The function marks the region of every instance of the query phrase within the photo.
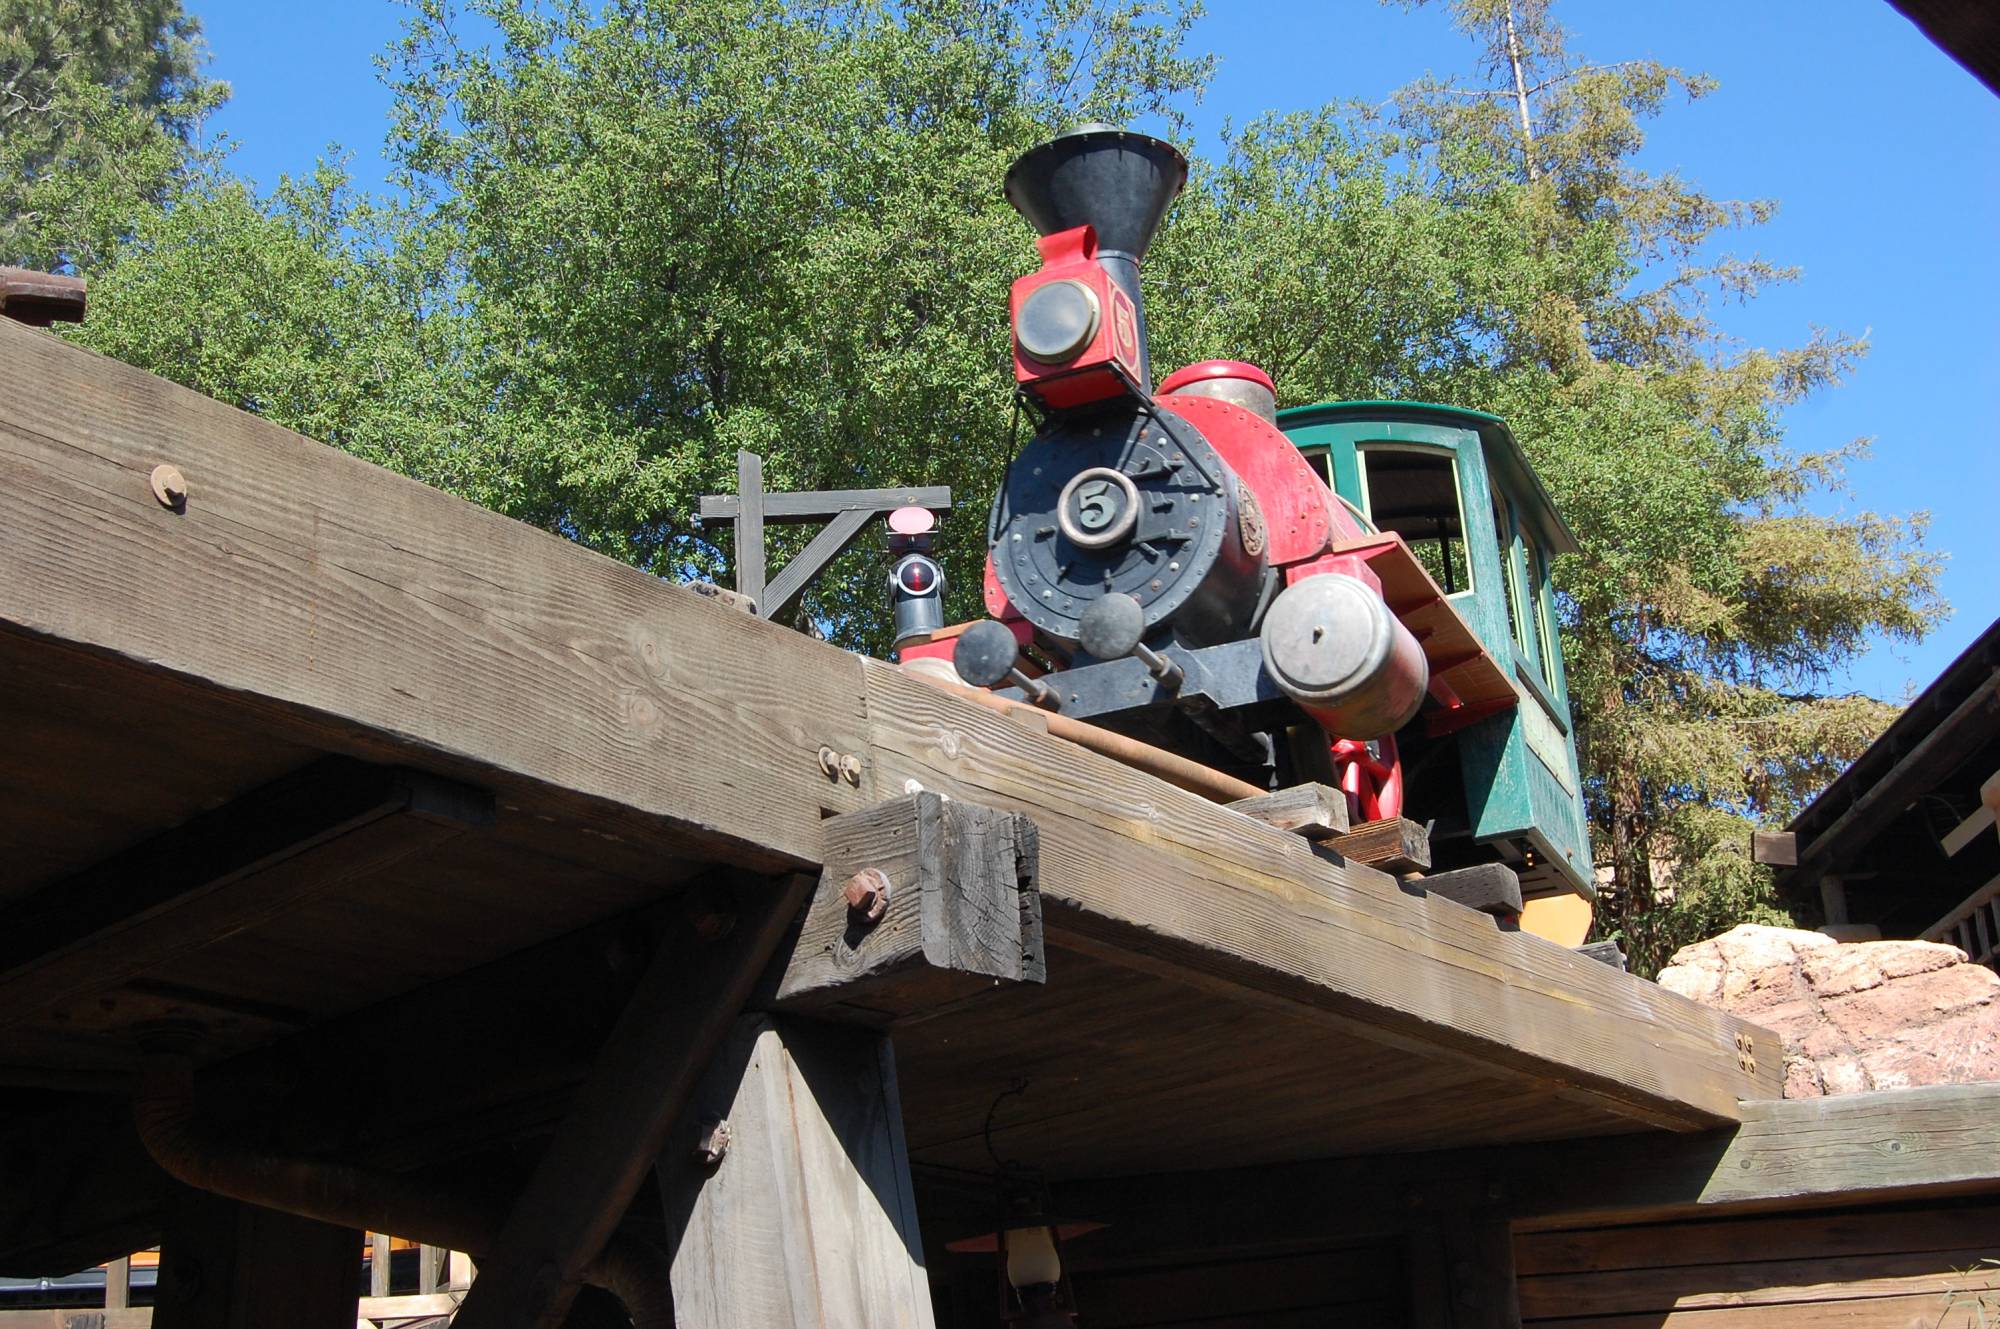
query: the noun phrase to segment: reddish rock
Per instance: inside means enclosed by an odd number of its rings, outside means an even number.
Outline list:
[[[1822,934],[1745,924],[1716,938],[1682,949],[1658,978],[1663,987],[1738,1015],[1779,1033],[1785,1047],[1785,1097],[1795,1098],[1942,1083],[2000,1080],[2000,974],[1970,963],[1956,947],[1917,941],[1836,942]]]

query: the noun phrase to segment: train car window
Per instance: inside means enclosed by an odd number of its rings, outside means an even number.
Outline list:
[[[1360,454],[1364,504],[1367,514],[1379,530],[1400,534],[1432,577],[1448,595],[1473,590],[1471,563],[1467,557],[1461,488],[1455,456],[1449,451],[1379,443],[1361,445]]]
[[[1306,445],[1297,449],[1330,490],[1337,490],[1330,446],[1322,445]]]
[[[1510,631],[1515,647],[1524,657],[1529,651],[1524,613],[1524,595],[1520,582],[1520,564],[1514,553],[1514,527],[1509,506],[1497,491],[1493,495],[1493,518],[1501,570],[1501,579]]]
[[[1540,672],[1551,696],[1558,696],[1556,645],[1553,623],[1552,591],[1545,556],[1532,535],[1524,529],[1522,537],[1531,589],[1530,602],[1540,660]]]

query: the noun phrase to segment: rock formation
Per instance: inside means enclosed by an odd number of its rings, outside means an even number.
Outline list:
[[[1785,1097],[1794,1098],[1945,1083],[2000,1079],[2000,974],[1970,963],[1957,947],[1918,941],[1839,942],[1818,933],[1744,924],[1720,936],[1682,949],[1658,977],[1662,987],[1740,1016],[1780,1034],[1785,1048]]]

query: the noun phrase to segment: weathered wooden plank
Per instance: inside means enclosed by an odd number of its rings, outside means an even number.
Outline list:
[[[1032,819],[925,792],[830,820],[820,883],[776,995],[781,1007],[885,1021],[906,1015],[934,1013],[947,1004],[1003,982],[1041,983],[1046,977],[1038,891],[1036,838]],[[866,902],[850,901],[850,883]]]
[[[740,1023],[694,1098],[694,1110],[661,1157],[658,1171],[673,1243],[672,1280],[677,1321],[685,1329],[814,1329],[836,1325],[931,1329],[933,1316],[906,1156],[892,1053],[886,1038],[869,1031],[751,1016]],[[703,1121],[728,1120],[733,1142],[718,1164],[698,1159],[693,1146]]]
[[[1497,931],[1489,921],[1447,902],[1407,894],[1394,880],[1364,867],[1320,859],[1300,838],[1254,828],[1226,810],[945,694],[893,666],[867,662],[877,779],[916,782],[963,799],[1028,812],[1040,831],[1045,930],[1071,949],[1101,948],[1120,962],[1335,1020],[1356,1034],[1514,1074],[1625,1116],[1691,1130],[1736,1119],[1739,1098],[1776,1095],[1781,1059],[1774,1035],[1599,965],[1533,935]],[[1737,1034],[1751,1036],[1761,1053],[1756,1074],[1742,1072],[1734,1057]]]
[[[1798,1329],[1809,1324],[1814,1329],[1990,1329],[1979,1320],[1976,1306],[1963,1301],[1952,1307],[1947,1296],[1931,1289],[1905,1295],[1821,1302],[1805,1307],[1787,1304],[1728,1307],[1708,1307],[1624,1316],[1547,1319],[1533,1322],[1535,1329]]]
[[[951,489],[943,486],[918,486],[895,489],[838,490],[765,493],[763,507],[765,520],[773,524],[823,520],[848,511],[878,512],[909,506],[941,511],[952,508]],[[705,522],[734,520],[741,513],[741,501],[737,495],[704,496],[700,503],[700,519]]]
[[[1946,1292],[1955,1286],[1967,1290],[2000,1291],[2000,1267],[1980,1266],[1995,1248],[1989,1243],[1952,1249],[1848,1256],[1835,1261],[1821,1256],[1791,1260],[1737,1259],[1723,1263],[1635,1269],[1616,1269],[1522,1279],[1520,1287],[1521,1312],[1528,1320],[1757,1305],[1791,1305],[1803,1323],[1819,1304],[1868,1297],[1896,1297],[1929,1292],[1942,1304]]]
[[[165,670],[229,692],[272,733],[365,758],[420,751],[429,765],[500,789],[521,782],[655,817],[722,852],[771,868],[818,862],[821,810],[849,811],[875,798],[865,768],[857,786],[821,774],[819,748],[857,753],[866,737],[858,661],[848,653],[724,608],[556,537],[480,509],[136,370],[20,326],[0,323],[0,625],[98,650],[145,670]],[[176,464],[190,485],[185,511],[167,510],[153,497],[146,477],[163,460]]]
[[[737,456],[739,506],[735,522],[735,538],[732,554],[735,571],[737,592],[762,607],[766,591],[765,499],[761,456],[739,449]]]
[[[410,1294],[391,1296],[372,1296],[360,1298],[358,1305],[358,1319],[378,1322],[451,1316],[462,1299],[447,1292],[435,1292],[430,1294]]]
[[[812,878],[799,873],[765,899],[752,902],[729,935],[689,955],[692,934],[674,935],[664,944],[601,1050],[572,1108],[513,1208],[456,1321],[466,1329],[512,1327],[550,1329],[561,1322],[583,1281],[583,1275],[626,1212],[700,1077],[807,898]]]
[[[1748,1211],[1815,1203],[1859,1204],[1946,1194],[2000,1191],[2000,1082],[1928,1087],[1811,1099],[1746,1103],[1737,1130],[1684,1139],[1608,1139],[1510,1150],[1504,1174],[1508,1210],[1521,1219],[1623,1216],[1629,1220],[1730,1209]]]
[[[1504,863],[1482,864],[1424,876],[1418,884],[1424,892],[1503,919],[1518,919],[1523,909],[1523,899],[1518,875]]]
[[[1719,1263],[1738,1259],[1799,1260],[1953,1249],[1984,1233],[2000,1233],[2000,1206],[1955,1204],[1933,1209],[1884,1208],[1798,1216],[1782,1214],[1712,1217],[1700,1220],[1524,1232],[1515,1238],[1517,1271],[1522,1277]]]
[[[2000,1082],[1746,1104],[1744,1125],[1697,1136],[1658,1133],[1507,1147],[1399,1154],[1057,1183],[1054,1203],[1066,1212],[1087,1213],[1113,1224],[1101,1241],[1127,1249],[1194,1250],[1185,1228],[1193,1214],[1201,1241],[1218,1250],[1272,1249],[1434,1227],[1437,1215],[1481,1209],[1507,1217],[1526,1243],[1536,1231],[2000,1193]]]
[[[1266,825],[1299,834],[1309,839],[1324,840],[1348,831],[1349,815],[1346,795],[1341,791],[1320,783],[1306,783],[1256,797],[1239,800],[1228,805],[1232,809]]]
[[[1407,819],[1398,817],[1383,819],[1361,825],[1328,839],[1325,846],[1347,860],[1364,864],[1395,875],[1428,871],[1432,861],[1427,833],[1423,827]]]

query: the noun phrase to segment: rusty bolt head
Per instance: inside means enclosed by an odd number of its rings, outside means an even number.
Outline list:
[[[696,1157],[702,1163],[711,1167],[719,1164],[729,1149],[733,1139],[733,1128],[726,1118],[706,1122],[695,1148]]]
[[[890,880],[880,869],[862,869],[850,877],[845,885],[845,898],[850,910],[860,915],[870,924],[879,922],[886,912],[891,892]]]
[[[155,467],[149,475],[149,484],[155,498],[164,506],[170,509],[178,510],[184,507],[187,499],[187,486],[184,478],[177,468],[169,464],[163,464]]]

